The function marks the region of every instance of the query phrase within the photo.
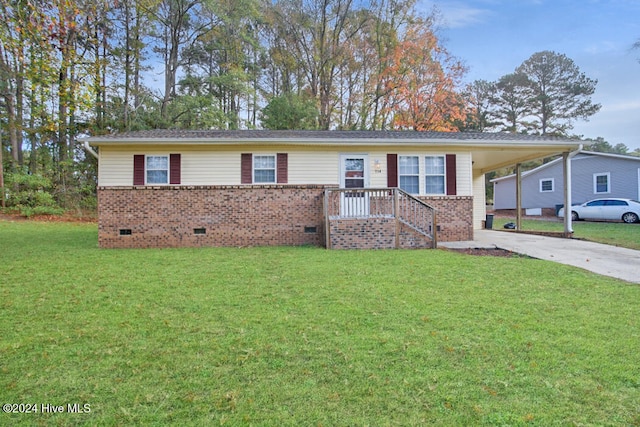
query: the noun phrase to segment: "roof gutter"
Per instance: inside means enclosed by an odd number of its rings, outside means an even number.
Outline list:
[[[84,140],[83,142],[83,146],[85,150],[91,154],[91,155],[97,159],[99,159],[99,156],[97,152],[90,146],[88,140]]]

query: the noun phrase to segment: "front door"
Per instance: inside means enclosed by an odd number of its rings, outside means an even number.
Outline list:
[[[368,156],[360,154],[354,155],[347,155],[345,154],[341,156],[341,188],[346,189],[362,189],[367,188],[369,184],[368,169]],[[369,216],[369,200],[368,193],[361,191],[350,191],[342,193],[341,202],[341,216],[356,217],[365,216]]]

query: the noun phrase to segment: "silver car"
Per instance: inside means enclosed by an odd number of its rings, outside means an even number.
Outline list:
[[[571,208],[571,217],[573,221],[584,220],[621,220],[626,223],[632,223],[639,222],[640,216],[640,202],[631,199],[617,198],[603,198],[589,201],[580,205],[573,205]],[[560,208],[558,215],[560,217],[564,217],[564,208]]]

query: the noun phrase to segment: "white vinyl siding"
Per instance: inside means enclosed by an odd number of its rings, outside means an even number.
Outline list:
[[[291,184],[308,184],[331,185],[338,185],[340,181],[339,163],[340,161],[338,152],[310,152],[288,151],[288,183]],[[285,148],[280,152],[287,152]]]
[[[369,166],[370,164],[369,183],[370,187],[375,188],[380,188],[387,187],[387,169],[386,156],[387,152],[382,152],[368,151],[369,155]],[[379,168],[376,168],[376,160],[380,164]]]
[[[456,153],[456,172],[457,184],[456,182],[457,189],[456,193],[460,196],[477,196],[474,191],[475,186],[475,178],[473,178],[472,165],[472,157],[470,153]],[[483,192],[482,199],[482,204],[486,203],[486,198]]]
[[[241,160],[240,151],[221,150],[211,151],[198,147],[163,146],[163,152],[170,152],[181,153],[181,185],[240,185]],[[321,152],[291,151],[289,147],[278,147],[277,152],[288,153],[288,184],[304,184],[335,185],[339,184],[339,158],[337,152]],[[151,151],[149,147],[140,146],[135,148],[101,147],[98,172],[100,186],[131,186],[133,182],[133,154],[154,155],[156,150]],[[276,150],[266,153],[256,148],[248,147],[241,152],[252,152],[256,155],[273,154]]]
[[[168,145],[159,150],[157,146],[138,145],[133,147],[101,146],[99,154],[99,185],[108,187],[119,186],[131,186],[133,182],[133,154],[166,155],[166,153],[181,153],[181,185],[240,185],[241,173],[241,152],[257,155],[264,155],[276,153],[288,153],[288,185],[314,184],[338,186],[340,181],[340,155],[343,151],[342,147],[327,147],[322,150],[304,147],[270,146],[268,151],[258,146],[243,146],[241,150],[236,147],[215,147]],[[423,163],[426,156],[444,156],[444,152],[433,153],[375,147],[360,147],[358,152],[369,153],[369,166],[370,186],[374,188],[382,188],[387,186],[386,153],[396,153],[400,156],[418,156]],[[473,196],[471,174],[471,154],[467,152],[455,153],[457,161],[457,196]],[[376,160],[381,164],[379,170],[374,169]],[[421,185],[424,185],[424,175],[421,179]]]
[[[98,171],[98,184],[101,186],[131,186],[133,183],[133,154],[142,154],[145,152],[119,151],[111,151],[114,150],[101,147],[99,152]]]
[[[240,173],[241,167],[240,154],[236,152],[232,152],[182,151],[182,158],[181,181],[181,185],[236,185],[240,184]]]
[[[485,175],[475,171],[473,178],[473,229],[482,229],[483,222],[486,218],[486,198]]]

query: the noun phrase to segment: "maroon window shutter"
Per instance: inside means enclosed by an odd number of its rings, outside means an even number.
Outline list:
[[[456,173],[457,175],[456,166],[456,154],[446,154],[446,177],[447,195],[457,195],[457,186]]]
[[[133,155],[133,169],[134,167],[133,176],[133,185],[145,185],[145,155]]]
[[[288,183],[288,153],[277,153],[277,183],[281,183],[285,184]]]
[[[387,154],[387,186],[391,188],[398,187],[398,154]]]
[[[181,184],[181,154],[170,154],[170,184]]]
[[[252,184],[252,153],[241,153],[241,184]]]

